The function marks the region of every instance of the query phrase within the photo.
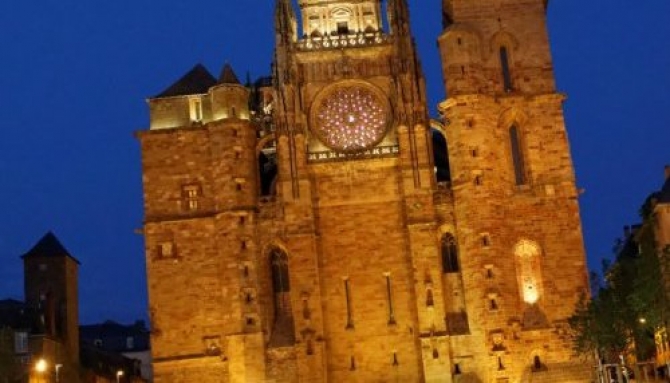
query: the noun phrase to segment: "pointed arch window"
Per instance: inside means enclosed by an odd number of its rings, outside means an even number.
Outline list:
[[[513,91],[513,84],[511,74],[509,58],[509,52],[506,46],[501,47],[499,52],[500,56],[500,60],[503,79],[503,83],[505,92],[509,92]]]
[[[458,251],[456,241],[453,235],[449,233],[443,235],[441,242],[441,249],[442,261],[443,273],[455,273],[460,272],[460,266],[458,256]]]
[[[521,142],[521,137],[519,129],[515,124],[510,128],[509,133],[511,152],[514,170],[515,178],[516,185],[523,185],[527,183],[526,174],[525,164]]]
[[[283,293],[290,292],[290,284],[288,270],[288,258],[285,252],[279,249],[274,249],[271,253],[271,263],[272,273],[273,289],[275,293]]]
[[[272,280],[273,292],[275,304],[275,315],[280,318],[284,314],[290,315],[290,299],[289,295],[290,291],[290,285],[288,263],[288,256],[282,249],[274,248],[270,253],[270,263]]]
[[[287,253],[283,250],[277,247],[273,247],[269,253],[269,261],[270,265],[272,294],[274,313],[273,323],[270,338],[269,347],[283,347],[295,345],[295,331],[290,293],[289,262]],[[251,323],[248,325],[254,325],[254,319],[250,317]]]

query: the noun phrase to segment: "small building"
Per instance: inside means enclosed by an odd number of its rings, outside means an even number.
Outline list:
[[[123,365],[125,370],[132,371],[134,375],[140,376],[148,381],[152,380],[151,358],[149,337],[150,339],[150,334],[144,321],[139,320],[130,325],[125,325],[112,321],[107,321],[100,324],[84,325],[80,326],[80,343],[82,350],[86,350],[85,354],[89,356],[96,354],[104,354],[119,355],[132,361],[131,366]]]
[[[119,353],[90,348],[84,344],[80,349],[80,339],[78,303],[78,270],[80,262],[72,256],[53,233],[49,232],[42,238],[22,257],[24,264],[24,300],[8,299],[0,300],[0,383],[50,382],[77,383],[92,383],[117,382],[117,375],[121,370],[122,382],[143,382],[139,371],[141,363]]]

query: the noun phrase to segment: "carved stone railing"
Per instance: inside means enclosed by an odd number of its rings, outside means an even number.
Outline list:
[[[392,146],[379,146],[368,150],[357,152],[348,153],[346,152],[324,151],[318,152],[310,152],[307,159],[311,162],[318,162],[339,161],[353,159],[363,159],[381,157],[396,157],[399,152],[399,148],[396,144]]]
[[[355,47],[374,46],[387,44],[392,41],[392,36],[379,32],[370,32],[368,33],[364,33],[340,35],[317,37],[308,36],[300,40],[296,43],[297,49],[301,51],[313,51],[334,49],[338,49],[348,47]]]

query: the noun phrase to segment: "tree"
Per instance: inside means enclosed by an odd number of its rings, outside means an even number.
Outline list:
[[[596,352],[607,361],[614,363],[618,361],[618,355],[634,352],[637,360],[648,360],[654,356],[655,348],[654,334],[659,328],[666,327],[670,313],[664,271],[669,270],[670,251],[660,251],[656,239],[656,219],[654,215],[653,200],[650,196],[640,210],[643,223],[615,245],[615,263],[603,262],[604,282],[595,283],[593,272],[591,276],[593,299],[582,298],[569,322],[574,334],[574,348],[578,353],[592,355]]]

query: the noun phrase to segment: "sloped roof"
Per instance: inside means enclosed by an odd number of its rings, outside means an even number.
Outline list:
[[[224,84],[241,85],[241,84],[231,65],[226,63],[223,68],[220,75],[219,79],[218,84]]]
[[[207,93],[212,86],[216,85],[217,81],[211,73],[201,64],[197,64],[187,73],[181,78],[161,93],[152,98],[162,98],[182,96]]]
[[[40,239],[35,246],[22,256],[23,259],[35,257],[70,257],[79,264],[81,263],[70,254],[68,250],[63,246],[56,236],[52,232],[48,232],[45,236]]]

